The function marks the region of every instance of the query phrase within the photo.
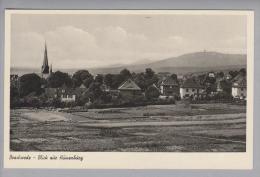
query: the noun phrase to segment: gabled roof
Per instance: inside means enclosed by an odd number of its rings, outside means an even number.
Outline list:
[[[156,88],[158,90],[160,89],[154,84],[152,84],[152,87]]]
[[[129,79],[127,80],[122,84],[119,86],[118,90],[141,90],[141,89],[133,80]]]
[[[244,78],[246,78],[246,76],[244,76],[240,73],[239,73],[230,81],[235,82]]]
[[[79,88],[84,89],[87,87],[82,83],[79,87]]]
[[[193,79],[187,79],[187,81],[186,79],[180,87],[183,88],[203,88],[203,86],[202,86]]]
[[[173,77],[167,77],[166,79],[162,81],[160,85],[171,85],[178,86],[179,85],[177,80],[172,78]]]

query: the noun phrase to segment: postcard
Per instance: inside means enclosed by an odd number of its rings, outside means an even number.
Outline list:
[[[253,169],[253,82],[254,56],[254,12],[234,10],[5,10],[5,36],[4,135],[4,168],[52,168],[85,169]]]

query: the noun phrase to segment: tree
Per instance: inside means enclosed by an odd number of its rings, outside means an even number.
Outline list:
[[[246,76],[246,70],[247,69],[243,68],[239,70],[239,74],[243,75],[241,76]]]
[[[120,71],[120,75],[125,79],[123,80],[126,80],[130,78],[131,78],[131,74],[129,70],[125,69],[124,69]]]
[[[33,74],[26,74],[22,76],[21,75],[20,82],[20,92],[21,96],[25,96],[33,92],[37,93],[35,94],[40,94],[41,92],[41,79],[37,74],[31,73]]]
[[[158,98],[160,94],[159,90],[152,85],[153,86],[149,86],[145,92],[145,95],[147,99],[153,99]]]
[[[48,87],[55,88],[57,88],[63,86],[64,84],[68,87],[72,87],[73,83],[72,79],[70,77],[67,73],[64,73],[60,71],[57,71],[55,72],[51,75],[50,76],[47,81],[48,85]]]
[[[237,76],[238,72],[239,71],[229,71],[230,76],[231,74],[232,79]]]
[[[224,81],[220,81],[220,84],[224,92],[230,95],[231,94],[232,84],[232,83],[226,80],[222,80]]]
[[[99,98],[102,94],[103,93],[100,87],[100,83],[96,82],[92,82],[89,87],[89,91],[90,93],[89,94],[91,95],[91,99],[94,100]]]
[[[217,75],[219,78],[223,78],[224,77],[224,73],[221,71],[222,72],[218,72]]]
[[[146,89],[150,86],[157,83],[159,79],[158,78],[154,71],[150,68],[147,68],[145,71],[144,77],[145,81],[145,89]]]
[[[148,78],[152,78],[154,76],[155,72],[150,68],[146,68],[145,71],[145,77]]]
[[[173,73],[171,76],[172,79],[177,80],[177,75]]]
[[[123,82],[132,77],[132,76],[129,70],[125,69],[123,69],[119,74],[115,75],[114,76],[112,80],[113,80],[112,83],[112,87],[113,89],[117,89]]]
[[[77,105],[82,106],[83,106],[90,101],[90,97],[89,92],[83,92],[85,93],[81,94],[82,95],[78,97],[76,101],[77,101]]]
[[[93,81],[94,80],[92,75],[86,70],[80,70],[76,72],[75,72],[72,77],[73,83],[74,83],[74,87],[78,87],[82,84],[83,84],[87,87],[89,87],[89,86]]]
[[[136,77],[134,79],[135,83],[143,90],[147,89],[146,88],[145,79],[144,73],[140,73],[136,74]]]
[[[112,88],[113,84],[113,79],[114,75],[110,74],[106,74],[104,77],[104,82],[108,87]]]
[[[211,85],[215,84],[216,80],[216,78],[212,77],[206,76],[204,83],[204,84],[208,85],[207,84]]]
[[[13,98],[19,96],[19,92],[18,88],[12,85],[10,87],[10,98]]]
[[[198,81],[201,85],[202,85],[206,84],[204,83],[205,79],[207,76],[206,74],[202,74],[197,77]]]
[[[103,84],[103,75],[99,74],[95,77],[95,82],[101,84],[99,85]]]
[[[112,98],[111,94],[107,93],[108,92],[103,92],[100,97],[100,98],[104,103],[108,103],[111,102]]]

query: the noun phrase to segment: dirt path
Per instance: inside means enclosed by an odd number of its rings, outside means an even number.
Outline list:
[[[206,125],[227,124],[231,124],[244,123],[247,121],[243,118],[239,118],[241,119],[228,120],[208,121],[178,121],[156,122],[127,122],[119,123],[121,122],[109,123],[83,123],[78,127],[84,127],[103,128],[113,128],[128,127],[147,126],[187,126],[202,125]]]

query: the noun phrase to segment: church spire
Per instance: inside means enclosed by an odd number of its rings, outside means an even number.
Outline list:
[[[49,74],[49,70],[48,59],[47,49],[46,40],[45,42],[44,57],[43,61],[42,70],[42,74]]]

